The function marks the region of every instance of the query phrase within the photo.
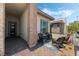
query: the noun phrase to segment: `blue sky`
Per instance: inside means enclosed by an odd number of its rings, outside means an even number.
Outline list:
[[[67,25],[68,24],[78,19],[79,21],[79,4],[77,3],[39,3],[38,5],[37,3],[37,8],[41,9],[43,11],[56,19],[62,18],[66,17],[67,21]]]

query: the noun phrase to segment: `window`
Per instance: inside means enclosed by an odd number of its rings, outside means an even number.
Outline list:
[[[44,20],[40,20],[40,30],[44,28],[44,30],[45,28],[47,32],[48,30],[48,22]]]

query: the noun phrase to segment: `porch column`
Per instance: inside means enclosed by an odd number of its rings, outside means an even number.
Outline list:
[[[64,21],[64,25],[63,23],[64,29],[64,34],[67,34],[67,18],[65,16]]]
[[[64,26],[64,34],[68,33],[67,32],[67,28],[66,24],[62,25]]]
[[[5,47],[4,49],[5,41],[5,4],[4,3],[0,3],[0,55],[4,55],[4,51]]]
[[[28,18],[29,16],[28,21],[28,29],[29,33],[27,34],[29,34],[29,38],[28,43],[30,48],[34,47],[36,45],[37,41],[37,11],[36,4],[34,3],[29,3],[28,6],[28,10],[29,8],[28,13]]]

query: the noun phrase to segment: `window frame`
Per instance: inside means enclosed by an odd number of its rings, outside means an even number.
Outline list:
[[[46,28],[47,33],[48,31],[48,21],[47,21],[43,19],[40,20],[40,32],[41,30],[41,29]]]

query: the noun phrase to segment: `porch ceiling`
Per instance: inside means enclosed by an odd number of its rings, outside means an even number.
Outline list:
[[[6,13],[15,14],[13,15],[20,16],[27,6],[27,4],[25,3],[6,3],[5,5],[5,9]]]

